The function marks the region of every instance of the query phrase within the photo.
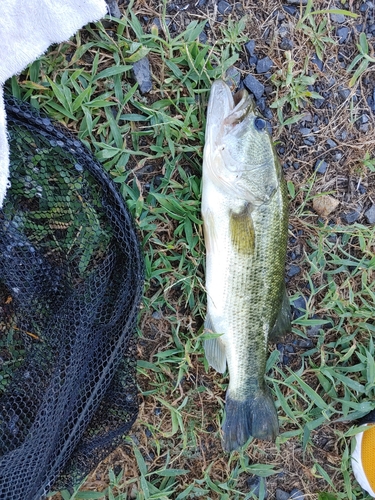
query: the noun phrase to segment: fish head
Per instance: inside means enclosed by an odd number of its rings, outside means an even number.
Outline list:
[[[233,96],[228,86],[223,81],[219,80],[213,83],[208,106],[204,155],[204,175],[208,175],[217,188],[225,192],[231,197],[235,196],[255,205],[260,205],[268,202],[276,191],[279,185],[281,173],[281,167],[274,150],[272,140],[267,130],[267,123],[259,114],[250,95],[243,89]]]

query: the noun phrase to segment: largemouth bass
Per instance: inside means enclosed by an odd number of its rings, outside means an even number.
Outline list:
[[[263,118],[257,115],[251,98],[244,89],[233,97],[228,86],[220,80],[213,83],[208,106],[203,165],[203,186],[202,205],[206,250],[207,315],[204,328],[208,332],[222,335],[205,340],[205,353],[209,364],[222,374],[228,364],[229,384],[226,396],[226,412],[223,428],[224,448],[229,451],[240,448],[251,436],[272,441],[278,433],[277,413],[264,379],[269,339],[283,334],[290,329],[290,308],[285,288],[284,271],[285,266],[288,224],[288,209],[286,183]]]

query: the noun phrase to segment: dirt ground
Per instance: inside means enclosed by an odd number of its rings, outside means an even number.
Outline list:
[[[316,58],[316,48],[306,34],[295,28],[301,13],[299,2],[264,1],[248,0],[230,3],[201,0],[190,2],[178,0],[166,4],[171,31],[181,32],[191,20],[208,20],[204,38],[213,45],[219,34],[218,26],[247,17],[240,62],[236,65],[242,81],[252,73],[265,88],[258,104],[270,120],[286,179],[297,188],[309,185],[311,199],[318,193],[334,192],[335,202],[333,208],[327,199],[311,208],[311,224],[336,224],[369,223],[368,211],[375,202],[374,171],[367,170],[363,162],[366,151],[372,154],[374,148],[375,76],[373,67],[369,67],[357,86],[350,86],[351,73],[346,70],[357,53],[356,45],[360,31],[367,32],[371,55],[374,54],[375,27],[373,4],[354,0],[348,2],[316,1],[313,9],[344,8],[359,14],[357,19],[328,18],[329,32],[336,44],[323,41],[323,62]],[[188,485],[210,468],[212,481],[225,482],[230,472],[228,457],[222,453],[219,435],[218,406],[222,412],[224,394],[214,382],[218,374],[204,371],[202,359],[191,359],[189,375],[169,399],[176,408],[185,396],[190,396],[183,423],[189,429],[189,422],[199,420],[205,432],[197,437],[197,449],[184,450],[179,438],[162,436],[156,429],[167,431],[172,427],[170,416],[162,411],[155,398],[146,396],[142,400],[139,418],[132,432],[151,470],[157,469],[171,449],[171,467],[191,470],[181,481],[181,488]],[[337,431],[345,428],[345,424],[337,424],[335,429],[324,425],[311,432],[313,445],[304,450],[299,440],[291,438],[277,445],[254,442],[247,452],[250,463],[268,463],[281,471],[267,479],[268,499],[275,499],[277,488],[289,492],[296,488],[304,493],[309,500],[317,497],[317,491],[326,491],[327,483],[317,474],[317,464],[321,464],[336,485],[343,481],[340,471],[343,450],[342,443],[337,441]],[[319,93],[324,99],[309,99],[299,107],[305,117],[289,127],[279,127],[276,110],[268,108],[275,99],[275,84],[270,79],[285,68],[286,49],[291,49],[295,78],[307,63],[309,75],[316,74],[316,79],[310,90]],[[310,233],[305,224],[301,225],[298,218],[303,200],[298,194],[292,203],[290,225],[291,234],[287,264],[288,286],[291,293],[305,288],[303,272]],[[151,360],[154,353],[169,347],[171,332],[170,322],[145,313],[141,324],[142,338],[139,347],[139,359]],[[101,481],[104,487],[107,467],[123,468],[125,462],[125,475],[134,478],[137,474],[133,452],[126,447],[115,451],[95,472],[86,484],[89,489],[96,489]],[[158,2],[139,0],[134,5],[134,11],[147,31],[160,18],[162,7]],[[183,317],[183,311],[179,320],[187,331],[196,332],[202,324],[202,318]],[[257,73],[257,62],[267,57],[273,61],[272,68],[265,73]],[[298,349],[292,347],[290,368],[298,368],[300,362]],[[148,378],[140,376],[139,383],[145,394],[154,387]],[[244,478],[237,486],[240,491],[249,491]],[[203,398],[198,389],[202,385],[211,395]],[[253,44],[252,54],[244,47],[251,39]],[[292,345],[295,335],[285,339],[285,345]],[[208,498],[222,498],[211,493]]]

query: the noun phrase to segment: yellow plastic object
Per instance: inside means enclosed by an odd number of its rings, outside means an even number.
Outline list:
[[[360,433],[355,436],[356,444],[355,449],[352,455],[352,468],[355,476],[360,486],[374,498],[375,498],[375,424],[368,425],[368,429]]]

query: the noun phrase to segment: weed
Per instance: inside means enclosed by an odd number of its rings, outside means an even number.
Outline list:
[[[311,495],[319,493],[321,500],[352,499],[362,494],[350,474],[348,441],[354,433],[354,420],[374,408],[374,321],[374,229],[359,225],[344,228],[334,221],[328,225],[311,212],[311,203],[316,193],[317,173],[312,174],[302,184],[288,178],[288,187],[292,200],[291,221],[297,221],[303,233],[301,265],[303,277],[290,298],[294,305],[302,298],[306,306],[293,321],[292,347],[303,341],[306,348],[295,348],[290,366],[281,363],[280,352],[274,348],[267,362],[268,381],[279,412],[281,433],[275,444],[251,441],[251,446],[227,456],[221,450],[220,430],[227,379],[210,370],[204,357],[202,324],[205,313],[204,274],[204,251],[200,211],[201,163],[207,96],[213,80],[222,77],[230,66],[238,61],[246,20],[232,21],[217,30],[223,35],[212,46],[198,41],[207,21],[192,21],[180,34],[174,34],[165,19],[165,2],[160,29],[155,24],[148,31],[137,17],[132,2],[123,18],[113,22],[111,31],[98,24],[75,36],[71,42],[54,48],[8,86],[10,91],[74,130],[101,162],[117,184],[135,218],[145,254],[146,272],[145,296],[141,313],[138,372],[142,402],[140,417],[124,445],[128,451],[121,458],[121,466],[128,471],[117,475],[102,464],[103,492],[89,490],[87,484],[71,493],[59,492],[64,500],[76,498],[122,500],[126,498],[149,499],[174,498],[178,500],[198,498],[233,500],[254,498],[246,482],[250,475],[261,476],[260,497],[265,496],[266,487],[305,482]],[[277,91],[273,105],[281,127],[289,126],[305,117],[305,107],[322,98],[312,88],[317,79],[306,56],[300,61],[287,51],[285,61],[270,79]],[[326,15],[337,10],[314,10],[310,0],[296,25],[320,57],[333,42]],[[149,96],[142,96],[131,76],[132,63],[148,54],[156,87]],[[372,62],[364,41],[352,68]],[[368,151],[362,163],[373,173],[373,159]]]
[[[352,61],[347,68],[347,70],[349,73],[353,71],[356,66],[357,67],[349,83],[350,87],[354,86],[359,78],[366,72],[370,64],[375,62],[375,58],[369,55],[369,47],[366,35],[363,31],[359,36],[359,43],[355,44],[359,52]]]

